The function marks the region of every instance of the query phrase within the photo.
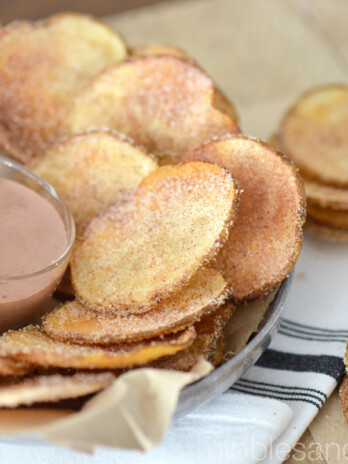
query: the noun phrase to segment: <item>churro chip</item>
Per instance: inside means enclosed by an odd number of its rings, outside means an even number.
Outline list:
[[[33,368],[30,364],[23,362],[13,360],[9,358],[4,357],[0,357],[0,376],[22,376],[27,374],[33,370]]]
[[[63,131],[62,123],[65,119],[67,110],[71,105],[73,96],[93,77],[107,66],[124,58],[127,54],[126,45],[116,33],[104,24],[88,16],[80,14],[63,13],[52,16],[46,20],[33,23],[26,21],[16,22],[2,29],[0,37],[0,144],[12,157],[21,162],[26,163],[35,155],[44,153],[49,145],[53,143]]]
[[[170,56],[175,57],[188,62],[194,65],[198,66],[194,59],[184,51],[179,48],[168,45],[160,44],[153,44],[151,45],[135,47],[131,51],[132,56]],[[238,123],[238,116],[235,109],[233,105],[229,100],[223,93],[222,91],[215,87],[214,92],[214,99],[213,106],[229,116],[234,122]]]
[[[345,375],[341,384],[339,392],[340,403],[345,420],[348,422],[348,375]]]
[[[111,67],[93,80],[76,96],[75,103],[67,123],[72,134],[94,127],[105,127],[122,132],[160,158],[164,156],[178,159],[188,150],[200,145],[205,141],[215,137],[239,132],[236,123],[229,117],[214,107],[214,83],[202,70],[188,62],[171,56],[148,56],[144,57],[134,57]]]
[[[315,205],[324,208],[328,208],[337,210],[341,210],[348,211],[348,189],[344,188],[335,187],[319,183],[308,179],[304,179],[305,190],[307,198],[308,204]]]
[[[269,293],[287,277],[296,261],[302,245],[302,227],[305,216],[305,200],[302,182],[294,166],[279,153],[264,143],[241,136],[237,136],[218,141],[211,142],[190,152],[184,157],[185,161],[196,159],[213,162],[227,168],[235,177],[242,191],[237,218],[226,243],[217,257],[215,265],[232,285],[232,298],[235,302],[242,303],[259,298]]]
[[[96,392],[105,388],[111,384],[115,378],[113,374],[109,373],[78,373],[71,376],[55,374],[56,375],[44,375],[28,378],[15,383],[10,381],[4,384],[0,382],[0,408],[14,408],[23,405],[31,405],[36,403],[57,402],[66,399],[76,398],[88,395]]]
[[[106,349],[100,346],[87,346],[64,342],[54,339],[35,326],[29,326],[19,330],[5,333],[0,340],[0,352],[16,360],[28,362],[38,366],[83,369],[115,369],[140,365],[161,357],[174,354],[191,345],[194,340],[196,333],[192,327],[179,332],[155,339],[151,339],[137,344],[123,344],[110,346]]]
[[[348,186],[348,159],[347,155],[348,147],[348,86],[330,86],[313,90],[305,94],[298,100],[285,117],[281,125],[279,136],[280,147],[297,165],[305,177],[317,179],[325,183],[340,186]]]
[[[305,225],[306,230],[311,234],[323,240],[334,242],[340,242],[344,243],[348,242],[348,230],[346,229],[328,226],[324,225],[309,217],[308,216]]]
[[[45,179],[54,187],[70,209],[78,227],[85,220],[94,216],[98,213],[117,201],[122,199],[136,188],[142,179],[158,167],[157,163],[142,149],[134,147],[128,140],[117,134],[101,130],[78,134],[60,142],[49,150],[35,165],[34,172]]]
[[[196,338],[191,346],[179,353],[173,356],[162,358],[152,363],[152,367],[185,371],[190,371],[200,358],[204,358],[211,362],[215,367],[222,362],[225,350],[225,345],[223,335],[223,330],[233,314],[235,308],[231,303],[227,303],[205,317],[194,326],[197,334]]]
[[[348,233],[348,211],[336,210],[328,208],[322,208],[318,206],[312,204],[308,204],[307,209],[307,213],[310,218],[315,220],[317,223],[331,227],[345,229],[346,229]]]
[[[308,207],[312,205],[316,207],[327,208],[337,210],[348,210],[348,189],[327,185],[305,177],[302,176],[304,184]],[[271,146],[281,151],[278,134],[273,134],[270,138],[268,142]]]
[[[78,299],[89,308],[113,312],[134,313],[146,312],[188,283],[189,279],[205,264],[213,258],[227,238],[229,230],[234,218],[238,200],[238,190],[230,173],[221,167],[201,162],[191,162],[175,166],[164,166],[149,175],[142,181],[135,194],[129,201],[114,205],[105,212],[92,220],[76,242],[71,261],[72,282]]]
[[[60,340],[81,343],[104,344],[117,343],[123,341],[132,342],[154,337],[165,333],[169,333],[189,325],[198,320],[204,315],[214,310],[224,302],[228,295],[228,284],[220,273],[212,269],[202,269],[192,278],[187,286],[168,299],[162,302],[155,308],[141,315],[131,315],[121,316],[117,314],[102,313],[98,314],[90,310],[76,301],[69,302],[45,316],[43,324],[44,330],[51,336]]]
[[[142,46],[138,46],[131,49],[131,56],[169,56],[185,60],[194,64],[195,61],[190,55],[180,48],[165,44],[159,44],[158,43],[154,44],[146,45]]]

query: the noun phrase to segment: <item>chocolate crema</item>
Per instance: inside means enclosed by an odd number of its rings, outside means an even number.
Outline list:
[[[28,322],[28,318],[50,295],[57,285],[64,271],[60,266],[54,266],[50,269],[45,269],[55,263],[64,252],[68,243],[68,236],[63,220],[53,205],[44,197],[22,184],[0,177],[0,330],[17,327],[22,324]]]

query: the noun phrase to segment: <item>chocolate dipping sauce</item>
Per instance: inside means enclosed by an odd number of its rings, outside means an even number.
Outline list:
[[[48,200],[29,188],[17,182],[0,177],[0,330],[17,327],[26,322],[28,318],[49,296],[53,292],[65,270],[58,266],[48,271],[30,275],[51,265],[62,255],[68,244],[68,238],[64,223],[56,209]]]

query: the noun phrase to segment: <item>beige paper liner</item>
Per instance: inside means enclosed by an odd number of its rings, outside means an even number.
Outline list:
[[[212,369],[212,364],[201,358],[191,372],[184,372],[147,368],[141,368],[130,371],[117,378],[112,385],[89,400],[79,412],[55,409],[20,408],[13,410],[0,410],[0,435],[32,435],[47,439],[54,443],[89,452],[97,445],[139,450],[149,450],[159,443],[170,425],[171,420],[176,407],[180,392],[188,384],[208,374]],[[269,305],[270,297],[250,304],[239,307],[231,318],[225,338],[229,358],[231,349],[234,353],[239,352],[246,344],[252,333],[256,331]]]

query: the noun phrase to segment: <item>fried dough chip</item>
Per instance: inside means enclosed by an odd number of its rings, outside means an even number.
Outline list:
[[[316,179],[328,184],[339,186],[348,186],[348,159],[347,155],[348,147],[348,86],[329,86],[313,90],[304,95],[298,100],[285,117],[281,125],[279,136],[280,147],[297,165],[305,177]]]
[[[131,51],[132,56],[170,56],[178,58],[194,65],[198,66],[194,59],[190,56],[184,51],[179,48],[167,45],[159,44],[153,44],[151,45],[135,47]],[[235,109],[233,105],[223,93],[222,91],[215,87],[214,92],[214,101],[213,106],[229,116],[232,120],[238,124],[238,116]]]
[[[135,147],[127,140],[121,136],[107,131],[100,130],[80,134],[70,137],[51,148],[36,164],[34,172],[45,179],[54,187],[70,209],[78,227],[84,221],[94,216],[131,192],[138,186],[141,180],[158,167],[157,163],[143,150]]]
[[[309,217],[308,216],[305,225],[306,230],[311,234],[323,240],[334,242],[340,242],[344,243],[348,242],[348,231],[347,229],[332,227],[318,223],[317,221]]]
[[[319,183],[308,179],[304,179],[305,190],[307,198],[308,204],[315,205],[324,208],[329,208],[331,209],[348,211],[348,189],[335,187]]]
[[[124,58],[127,54],[126,45],[112,29],[91,17],[80,14],[64,13],[52,16],[44,21],[33,22],[23,21],[11,24],[1,30],[0,37],[0,145],[7,153],[20,162],[26,163],[35,155],[44,153],[49,145],[53,143],[63,131],[62,123],[65,119],[67,110],[71,105],[73,96],[82,88],[84,84],[107,66]]]
[[[230,173],[223,168],[202,162],[191,162],[176,166],[164,166],[147,176],[141,183],[134,196],[126,202],[114,205],[104,213],[92,220],[76,242],[71,261],[72,282],[78,299],[89,308],[103,311],[140,313],[150,310],[159,302],[184,286],[203,264],[207,264],[215,255],[227,239],[230,226],[233,222],[238,201],[238,190]]]
[[[176,355],[162,358],[150,364],[154,367],[185,371],[191,370],[200,358],[204,358],[211,362],[214,366],[218,366],[223,361],[225,343],[223,337],[223,330],[233,314],[235,307],[230,303],[226,303],[194,325],[197,335],[195,340],[191,346]]]
[[[196,333],[192,327],[180,332],[155,339],[151,339],[137,344],[123,344],[110,346],[106,349],[100,346],[88,346],[58,341],[48,336],[45,332],[34,326],[29,326],[19,330],[5,333],[0,340],[0,352],[16,360],[25,361],[38,366],[83,369],[115,369],[140,365],[161,357],[174,354],[191,345],[194,340]]]
[[[22,376],[27,374],[33,370],[33,368],[30,364],[13,360],[8,358],[2,357],[0,357],[0,376]]]
[[[213,81],[197,67],[188,62],[169,56],[148,56],[131,58],[111,67],[88,84],[75,99],[75,103],[67,123],[71,132],[75,133],[94,127],[104,127],[117,130],[132,138],[135,142],[160,158],[164,156],[179,159],[187,151],[214,137],[240,132],[237,125],[231,118],[214,107],[214,95],[215,91]]]
[[[131,49],[131,56],[169,56],[181,59],[195,64],[195,60],[187,53],[183,50],[177,47],[169,45],[164,44],[160,44],[156,43],[158,44],[153,44],[135,47]]]
[[[17,383],[9,382],[6,384],[0,384],[0,408],[14,408],[23,405],[31,405],[35,403],[56,402],[66,399],[76,398],[88,395],[96,392],[105,388],[111,384],[115,378],[113,374],[109,373],[78,373],[71,376],[65,375],[43,375],[24,379]]]
[[[224,302],[228,295],[228,284],[220,273],[212,269],[204,269],[198,271],[196,275],[192,278],[187,286],[170,298],[162,302],[155,308],[141,315],[131,315],[121,316],[117,314],[101,313],[99,314],[90,310],[76,301],[68,302],[54,311],[46,315],[43,322],[43,327],[46,333],[55,338],[65,341],[71,341],[76,343],[109,344],[123,341],[132,342],[154,337],[165,333],[169,333],[187,326],[198,320],[206,314],[214,310]]]
[[[328,208],[322,208],[316,205],[308,204],[307,209],[308,217],[315,220],[317,223],[325,225],[331,227],[345,229],[348,231],[348,211],[336,210]]]
[[[339,396],[341,408],[345,419],[348,423],[348,375],[345,375],[341,384],[339,392]]]
[[[302,246],[302,227],[305,216],[305,198],[302,182],[294,166],[279,153],[264,143],[241,136],[237,136],[218,141],[211,142],[185,155],[184,161],[196,159],[215,163],[229,169],[235,177],[242,191],[237,218],[226,243],[217,257],[215,265],[232,285],[232,300],[237,303],[243,303],[257,299],[271,292],[287,277],[296,261]]]

